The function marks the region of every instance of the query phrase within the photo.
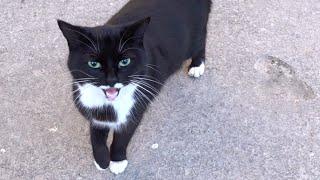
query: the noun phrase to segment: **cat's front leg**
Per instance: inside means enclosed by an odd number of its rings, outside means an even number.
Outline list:
[[[123,172],[124,171],[128,164],[126,153],[126,150],[129,143],[138,125],[138,123],[134,123],[130,122],[126,127],[121,130],[117,131],[114,132],[113,140],[110,150],[111,148],[111,156],[110,169],[114,174],[118,174]]]
[[[104,170],[108,168],[109,166],[110,160],[110,156],[108,148],[106,144],[106,140],[108,135],[109,129],[101,129],[91,126],[90,129],[90,135],[93,154],[95,160],[94,162],[98,170]]]

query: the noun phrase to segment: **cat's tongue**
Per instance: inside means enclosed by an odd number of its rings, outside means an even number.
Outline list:
[[[118,96],[118,90],[117,89],[112,87],[113,88],[106,89],[106,95],[108,99],[113,100]]]

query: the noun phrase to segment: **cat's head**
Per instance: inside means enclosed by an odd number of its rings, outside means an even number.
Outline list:
[[[58,24],[64,36],[67,40],[69,48],[69,54],[68,67],[74,79],[74,85],[79,94],[82,103],[89,108],[94,107],[99,107],[104,106],[106,102],[110,102],[115,101],[133,88],[136,84],[134,79],[145,74],[147,62],[145,49],[143,42],[144,36],[151,18],[147,18],[137,22],[121,25],[107,25],[95,27],[82,27],[72,25],[58,19]]]

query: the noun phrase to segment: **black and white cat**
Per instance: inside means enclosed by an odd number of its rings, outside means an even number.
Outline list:
[[[199,77],[204,73],[206,34],[208,17],[211,5],[211,0],[131,0],[103,26],[93,27],[86,27],[74,26],[58,19],[58,24],[69,45],[68,67],[73,77],[74,102],[81,113],[90,121],[91,140],[95,165],[100,171],[109,167],[112,172],[116,174],[123,172],[127,165],[126,149],[129,142],[141,120],[148,105],[159,92],[166,79],[181,67],[182,63],[192,57],[192,61],[188,75],[194,77]],[[110,129],[114,130],[113,141],[109,152],[106,141]]]

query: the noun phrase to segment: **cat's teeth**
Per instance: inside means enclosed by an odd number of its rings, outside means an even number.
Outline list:
[[[118,174],[123,172],[126,168],[128,164],[128,161],[126,160],[122,160],[124,161],[111,161],[109,167],[111,172],[115,174]]]
[[[189,76],[197,78],[204,74],[205,66],[203,62],[200,66],[196,67],[194,67],[190,68],[189,72],[188,73]]]

